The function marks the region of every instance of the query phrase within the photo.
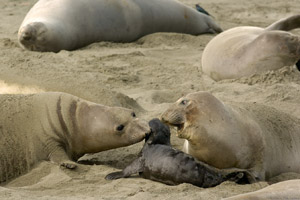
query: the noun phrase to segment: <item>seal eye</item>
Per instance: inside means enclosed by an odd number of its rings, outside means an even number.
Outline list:
[[[187,104],[188,100],[182,100],[180,104],[185,105]]]
[[[124,125],[119,125],[117,128],[118,131],[122,131],[124,129]]]
[[[136,115],[133,111],[131,114],[132,117],[136,117]]]

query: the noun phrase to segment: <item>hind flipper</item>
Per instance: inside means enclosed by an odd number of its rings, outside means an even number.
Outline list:
[[[293,15],[293,16],[282,19],[275,22],[269,26],[265,29],[267,31],[276,30],[289,31],[298,28],[300,28],[300,15]]]
[[[211,16],[207,11],[198,4],[195,5],[197,11],[198,11],[204,14]]]

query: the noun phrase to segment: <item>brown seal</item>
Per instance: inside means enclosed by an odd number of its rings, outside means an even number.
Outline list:
[[[164,122],[177,127],[177,131],[178,137],[186,139],[184,146],[183,151],[208,164],[221,169],[233,167],[243,169],[247,169],[254,173],[258,180],[264,180],[284,172],[300,172],[300,123],[299,119],[277,110],[271,107],[257,104],[245,103],[237,103],[225,104],[208,92],[197,92],[186,95],[173,104],[163,113],[161,117]]]
[[[129,145],[139,142],[144,139],[145,135],[150,132],[150,128],[147,122],[137,118],[132,110],[119,107],[110,107],[93,103],[65,93],[58,93],[50,92],[31,95],[0,95],[0,105],[1,109],[0,118],[0,128],[1,136],[0,145],[1,149],[0,154],[0,182],[4,182],[28,171],[37,163],[42,160],[49,160],[68,168],[75,168],[77,159],[86,153],[93,153]]]

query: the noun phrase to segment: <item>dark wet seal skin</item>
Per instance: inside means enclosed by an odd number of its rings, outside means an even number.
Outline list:
[[[255,182],[254,176],[246,170],[231,168],[232,169],[219,170],[204,163],[196,160],[191,156],[181,151],[172,148],[170,142],[170,130],[168,126],[164,124],[158,119],[154,118],[149,123],[152,131],[145,139],[145,143],[140,153],[138,158],[134,161],[122,171],[114,172],[109,174],[104,178],[107,180],[112,180],[122,178],[126,178],[134,174],[139,173],[140,176],[144,178],[164,183],[168,185],[177,185],[183,183],[188,183],[205,188],[215,186],[227,180],[234,181],[238,183],[250,183]]]

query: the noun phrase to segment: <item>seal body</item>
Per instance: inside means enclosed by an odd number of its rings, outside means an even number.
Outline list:
[[[0,154],[0,182],[4,182],[28,171],[41,160],[49,160],[68,168],[72,169],[76,167],[75,161],[85,153],[93,153],[136,143],[144,139],[146,133],[150,131],[148,123],[135,117],[132,110],[118,107],[109,107],[93,103],[65,93],[50,93],[52,92],[29,95],[0,95],[0,104],[1,108],[0,121],[0,130],[1,136],[0,145],[1,149]]]
[[[196,35],[204,33],[214,33],[222,31],[220,27],[215,23],[211,17],[199,12],[195,9],[190,8],[175,0],[128,0],[124,1],[116,0],[39,0],[28,13],[20,27],[18,34],[20,45],[26,49],[37,51],[50,51],[57,52],[61,50],[73,50],[85,46],[94,42],[104,41],[123,42],[131,42],[145,35],[156,32],[174,32],[191,34]]]
[[[257,200],[261,199],[272,200],[296,200],[300,198],[300,179],[295,179],[297,180],[290,180],[277,183],[269,186],[260,190],[248,193],[243,194],[223,199],[226,200],[251,200],[249,199]]]
[[[250,182],[254,180],[253,176],[245,170],[234,169],[220,170],[195,160],[193,157],[181,151],[172,148],[170,144],[170,131],[168,127],[160,122],[158,119],[152,119],[149,123],[151,130],[150,136],[146,137],[144,145],[137,159],[135,160],[121,172],[115,172],[107,175],[105,179],[109,180],[128,177],[133,174],[138,173],[141,177],[164,183],[170,185],[176,185],[182,183],[189,183],[201,187],[213,187],[227,180],[233,180],[237,182],[241,181]]]
[[[264,180],[284,172],[300,172],[300,150],[300,121],[294,117],[270,107],[258,104],[236,103],[226,105],[209,93],[205,92],[195,92],[187,95],[181,98],[166,110],[161,117],[164,122],[177,127],[177,133],[178,137],[186,139],[184,144],[183,151],[208,164],[221,169],[233,167],[250,170],[256,176],[258,180]]]
[[[261,73],[270,70],[276,70],[286,66],[293,66],[300,58],[300,37],[286,31],[300,27],[300,15],[296,15],[291,17],[284,19],[278,21],[266,28],[253,27],[249,26],[236,27],[225,31],[213,38],[206,46],[202,55],[202,71],[213,79],[217,81],[225,79],[239,78],[244,76],[248,76]]]

